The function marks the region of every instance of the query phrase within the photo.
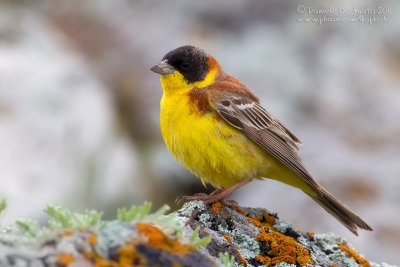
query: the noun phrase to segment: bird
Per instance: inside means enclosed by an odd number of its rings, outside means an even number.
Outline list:
[[[210,184],[216,189],[210,194],[199,193],[192,196],[181,196],[177,200],[185,202],[199,200],[207,204],[223,201],[234,191],[255,179],[274,179],[301,190],[315,201],[353,233],[358,236],[358,229],[373,231],[371,227],[357,215],[339,201],[315,180],[305,167],[299,154],[299,149],[302,143],[298,137],[261,105],[258,97],[238,79],[224,72],[220,64],[214,57],[203,50],[192,45],[185,45],[169,51],[157,65],[153,66],[150,70],[160,75],[160,81],[163,93],[160,103],[160,126],[162,135],[167,148],[177,160],[198,177],[205,184]]]

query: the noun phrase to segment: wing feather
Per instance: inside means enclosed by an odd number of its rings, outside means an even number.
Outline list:
[[[299,145],[302,143],[296,136],[259,104],[258,98],[248,89],[239,83],[227,81],[217,83],[210,86],[207,94],[211,110],[215,110],[225,121],[241,131],[249,138],[285,165],[306,182],[315,195],[306,192],[326,210],[346,226],[351,231],[357,235],[357,228],[372,230],[372,228],[359,217],[332,196],[326,190],[316,183],[304,166],[298,154]]]
[[[211,101],[214,101],[213,105],[220,116],[226,121],[234,127],[242,131],[247,137],[251,139],[302,178],[312,187],[318,187],[318,186],[304,166],[298,154],[298,149],[301,141],[280,122],[276,119],[258,103],[257,99],[252,98],[245,95],[232,92],[218,92],[216,97],[210,96]]]

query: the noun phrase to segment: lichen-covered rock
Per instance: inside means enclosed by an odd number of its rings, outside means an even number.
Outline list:
[[[151,206],[148,202],[140,206],[134,206],[130,209],[120,209],[116,220],[108,221],[101,220],[101,213],[94,211],[88,211],[83,214],[73,213],[59,207],[47,207],[46,212],[50,217],[47,226],[39,227],[36,222],[25,220],[16,222],[16,224],[2,230],[0,237],[0,266],[90,266],[109,267],[125,266],[177,266],[210,267],[216,265],[214,260],[197,249],[204,239],[200,241],[196,234],[187,242],[183,242],[180,238],[183,228],[180,224],[175,213],[164,215],[168,208],[164,206],[153,214],[149,214]]]
[[[305,233],[295,230],[292,225],[279,219],[276,214],[269,213],[266,209],[248,208],[238,208],[234,210],[219,203],[206,207],[200,202],[191,202],[185,204],[178,214],[183,223],[187,223],[184,233],[189,236],[192,230],[200,226],[200,237],[208,235],[212,237],[212,242],[202,249],[204,253],[217,258],[222,252],[227,252],[235,257],[235,266],[352,266],[360,266],[364,267],[371,266],[391,266],[386,264],[377,264],[371,263],[353,249],[350,244],[340,237],[334,234],[323,234]]]
[[[101,212],[89,211],[82,214],[74,213],[59,207],[48,206],[45,211],[49,217],[47,225],[42,227],[36,222],[25,220],[18,221],[0,233],[0,266],[109,266],[113,267],[146,266],[193,266],[197,267],[220,266],[230,267],[237,266],[278,266],[282,267],[297,266],[375,266],[387,267],[391,265],[370,263],[353,249],[344,239],[333,234],[323,234],[305,233],[294,230],[290,224],[279,219],[276,214],[272,214],[264,209],[254,208],[230,208],[218,203],[206,207],[202,202],[191,202],[185,204],[177,213],[165,214],[168,209],[165,205],[154,213],[150,213],[151,205],[147,203],[127,209],[120,209],[115,220],[107,221],[101,220]]]

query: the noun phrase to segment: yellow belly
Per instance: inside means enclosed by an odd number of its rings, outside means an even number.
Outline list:
[[[180,162],[205,182],[210,183],[216,187],[228,187],[243,179],[266,177],[275,178],[282,175],[282,165],[260,147],[245,136],[239,131],[228,124],[216,115],[212,113],[208,113],[203,115],[193,110],[188,104],[188,98],[182,94],[163,96],[161,103],[161,112],[160,121],[162,134],[168,149],[175,157]],[[292,176],[289,170],[286,175]]]

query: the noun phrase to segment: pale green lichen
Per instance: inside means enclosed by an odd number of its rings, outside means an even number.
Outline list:
[[[91,228],[99,224],[101,221],[103,213],[98,211],[92,210],[87,210],[83,213],[74,213],[66,209],[59,206],[47,205],[44,211],[49,216],[48,223],[48,227],[52,229],[80,229],[82,230]]]
[[[113,224],[113,221],[102,221],[102,212],[92,210],[88,210],[82,213],[75,213],[59,206],[48,205],[44,210],[48,217],[48,223],[44,226],[40,226],[37,221],[25,219],[19,219],[12,225],[3,230],[2,241],[10,237],[10,241],[14,235],[26,243],[31,239],[45,237],[59,230],[90,230],[95,231],[106,224]],[[122,208],[118,210],[117,220],[116,224],[121,224],[121,222],[136,221],[157,224],[168,232],[179,234],[183,232],[183,228],[179,221],[176,213],[166,214],[169,209],[168,205],[163,206],[154,213],[150,213],[151,207],[151,203],[147,202],[138,206],[133,206],[129,209]],[[114,232],[113,234],[119,235]],[[110,229],[115,229],[111,227]]]
[[[136,235],[135,229],[128,223],[124,224],[118,221],[112,221],[101,225],[95,232],[98,240],[96,250],[98,254],[105,258],[107,257],[108,246],[117,247],[123,244],[127,238],[131,237]],[[107,240],[107,242],[102,242],[103,240]]]
[[[277,219],[276,218],[274,226],[273,227],[279,231],[279,232],[284,233],[288,230],[286,229],[293,229],[293,225],[287,222]]]
[[[197,209],[200,211],[202,211],[206,209],[206,207],[202,201],[192,201],[190,202],[186,202],[180,210],[181,215],[185,217],[190,218],[196,209]]]
[[[338,247],[337,244],[341,244],[342,243],[346,244],[347,243],[344,239],[337,235],[333,233],[328,233],[324,234],[315,234],[314,237],[315,243],[325,251],[329,250],[333,251],[336,246],[336,248]]]
[[[128,209],[124,207],[117,210],[117,219],[121,221],[128,222],[130,222],[134,220],[138,220],[142,219],[147,216],[150,212],[152,208],[152,203],[148,202],[145,202],[141,205],[136,205],[130,206],[132,207]]]
[[[39,233],[40,227],[39,223],[37,221],[29,219],[20,219],[15,222],[15,223],[18,228],[20,228],[21,231],[31,236],[32,237],[34,237]]]
[[[396,265],[392,265],[385,263],[378,264],[378,263],[371,262],[371,266],[374,267],[397,267]]]
[[[4,212],[7,207],[7,203],[6,203],[5,199],[2,199],[0,202],[0,215]]]
[[[156,229],[159,233],[154,244],[158,244],[158,237],[163,237],[162,242],[166,241],[166,248],[170,244],[168,240],[175,240],[174,243],[190,251],[205,246],[211,242],[211,236],[199,238],[200,227],[193,231],[188,242],[184,242],[178,234],[183,233],[184,225],[180,223],[176,212],[167,215],[169,208],[166,204],[155,212],[151,213],[151,203],[146,202],[142,205],[132,207],[128,209],[124,208],[118,210],[117,220],[107,221],[101,220],[102,212],[92,211],[86,211],[82,213],[74,213],[58,206],[47,206],[45,210],[48,217],[48,224],[41,226],[37,221],[22,219],[18,220],[6,229],[2,229],[0,237],[1,250],[5,253],[0,253],[0,267],[3,260],[7,260],[7,253],[12,253],[5,244],[11,244],[15,250],[26,255],[29,260],[37,258],[37,251],[41,249],[44,243],[51,242],[51,251],[48,260],[51,266],[57,266],[57,259],[65,263],[74,260],[81,261],[97,259],[104,263],[115,260],[110,258],[110,252],[119,256],[118,248],[130,249],[130,242],[142,240],[142,234],[137,231],[138,224],[145,225],[154,231],[148,234],[150,238]],[[169,231],[174,235],[168,235]],[[192,257],[188,253],[187,257]]]
[[[141,221],[141,222],[157,224],[166,230],[177,234],[181,237],[182,231],[182,226],[177,217],[177,213],[166,214],[170,209],[169,205],[164,205],[155,212],[154,213],[150,213],[153,205],[149,202],[145,202],[141,205],[132,205],[129,209],[123,208],[118,209],[117,214],[117,220],[128,222],[132,222]]]
[[[289,264],[285,262],[281,262],[277,264],[276,263],[275,267],[296,267],[296,265],[294,264]]]
[[[222,233],[230,233],[229,229],[228,231],[228,226],[224,225],[218,225],[218,231]]]
[[[340,264],[338,263],[342,264],[347,267],[360,267],[360,264],[357,263],[355,259],[351,257],[349,258],[344,252],[340,251],[336,251],[336,252],[329,254],[328,257],[335,263]]]
[[[222,267],[234,267],[235,265],[235,260],[234,256],[228,253],[229,252],[223,252],[225,253],[220,252],[219,255],[219,262],[221,263]]]
[[[202,226],[206,227],[210,225],[210,220],[211,216],[209,214],[205,213],[201,214],[199,217],[199,221]]]
[[[254,258],[260,254],[260,251],[258,242],[253,238],[247,235],[246,235],[235,230],[231,232],[231,235],[232,241],[234,245],[239,251],[242,256],[246,259],[250,259]]]
[[[359,267],[360,265],[354,258],[346,256],[348,255],[339,249],[338,244],[348,244],[345,240],[339,236],[332,233],[328,233],[324,234],[316,234],[314,237],[315,244],[324,251],[331,251],[331,253],[327,254],[328,258],[334,263],[350,267]]]
[[[193,232],[189,239],[190,244],[194,247],[197,248],[202,247],[208,245],[211,241],[211,236],[203,237],[205,238],[200,238],[199,235],[200,227],[197,227]]]

